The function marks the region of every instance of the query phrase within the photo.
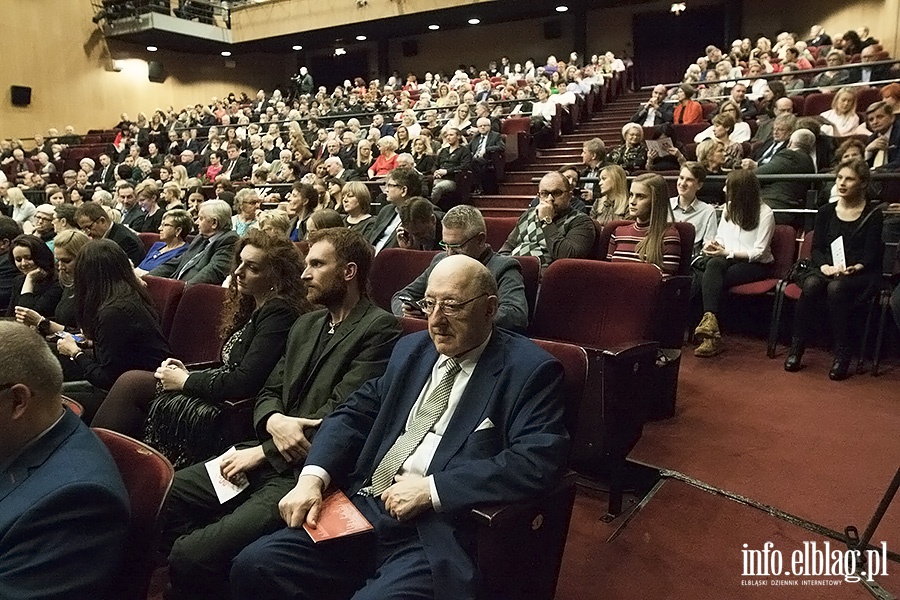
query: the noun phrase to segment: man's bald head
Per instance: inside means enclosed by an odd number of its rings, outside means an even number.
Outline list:
[[[496,281],[491,273],[482,263],[463,254],[457,254],[445,258],[436,265],[429,277],[425,301],[438,303],[428,316],[429,332],[438,352],[447,356],[459,356],[478,346],[487,339],[491,331],[498,306]]]
[[[794,110],[794,106],[793,102],[790,98],[784,97],[777,99],[774,106],[776,116],[780,114],[792,114]]]

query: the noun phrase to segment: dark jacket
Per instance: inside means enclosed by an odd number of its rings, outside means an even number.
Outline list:
[[[486,134],[487,138],[487,143],[485,148],[484,159],[489,161],[496,154],[503,153],[505,149],[505,143],[501,135],[493,131],[490,131]],[[481,133],[477,133],[469,144],[469,150],[474,158],[481,146],[484,137]]]
[[[56,308],[62,296],[62,289],[57,278],[42,281],[36,285],[33,292],[21,294],[26,275],[21,273],[14,281],[12,293],[6,314],[9,318],[15,316],[15,306],[22,306],[34,310],[46,318],[52,318],[55,314]]]
[[[443,179],[452,179],[457,173],[471,169],[472,154],[466,146],[461,145],[451,153],[449,147],[445,147],[438,153],[434,170],[445,169],[447,172]]]
[[[810,186],[810,181],[799,181],[783,180],[785,181],[762,182],[761,191],[761,197],[773,209],[801,208],[805,205],[806,193]],[[815,173],[815,168],[809,155],[801,151],[784,149],[777,152],[769,162],[756,168],[756,173],[760,175],[769,174],[810,174]]]
[[[235,245],[240,238],[233,230],[220,233],[212,242],[204,244],[204,238],[198,235],[192,242],[188,250],[182,255],[178,261],[168,261],[150,271],[150,275],[182,280],[189,284],[205,283],[220,285],[228,274],[231,263]]]
[[[125,226],[117,223],[113,223],[107,233],[106,238],[116,242],[123,250],[134,265],[139,265],[143,260],[146,255],[146,248],[143,243],[137,235]]]
[[[239,156],[233,161],[227,159],[223,166],[222,173],[227,173],[232,162],[234,162],[234,166],[230,174],[230,181],[237,181],[251,177],[251,165],[249,159],[244,156]]]

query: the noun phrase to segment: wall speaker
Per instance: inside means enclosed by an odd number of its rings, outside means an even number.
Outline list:
[[[418,55],[418,44],[416,40],[403,40],[401,44],[402,53],[404,57],[413,57]]]
[[[148,61],[148,79],[153,82],[163,83],[166,77],[163,64],[157,61]]]
[[[18,86],[14,85],[10,87],[11,93],[11,101],[14,106],[26,106],[30,105],[31,101],[32,88],[25,86]]]
[[[544,37],[549,40],[554,39],[560,39],[562,36],[562,23],[558,20],[550,20],[544,22],[543,26],[544,30]]]

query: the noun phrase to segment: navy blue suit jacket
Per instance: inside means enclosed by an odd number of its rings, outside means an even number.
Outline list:
[[[130,517],[128,497],[116,465],[102,442],[71,411],[66,410],[62,419],[44,436],[17,458],[7,470],[0,473],[0,598],[30,600],[46,599],[91,600],[106,597],[104,591],[116,570],[125,545]]]
[[[889,145],[886,151],[885,161],[881,168],[885,170],[896,170],[900,169],[900,119],[895,119],[891,131],[890,139],[888,141]],[[866,143],[867,145],[876,140],[880,136],[877,134],[872,134],[868,139]],[[867,161],[870,167],[874,164],[874,154]]]
[[[477,505],[526,501],[546,494],[559,484],[566,465],[569,442],[563,419],[563,400],[560,395],[563,370],[559,362],[526,338],[495,328],[429,466],[441,503],[441,512],[427,511],[414,521],[433,572],[436,600],[475,598],[475,570],[471,555],[473,536],[465,514]],[[376,466],[402,432],[413,405],[426,384],[439,355],[426,331],[403,337],[395,347],[384,376],[368,382],[322,423],[306,463],[324,468],[338,485],[352,496],[367,483]],[[494,427],[483,426],[488,418]]]

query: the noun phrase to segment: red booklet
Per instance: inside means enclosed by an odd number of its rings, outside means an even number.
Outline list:
[[[331,539],[360,534],[373,529],[374,528],[341,490],[336,490],[324,498],[318,517],[317,527],[313,529],[304,522],[303,527],[315,543]]]

